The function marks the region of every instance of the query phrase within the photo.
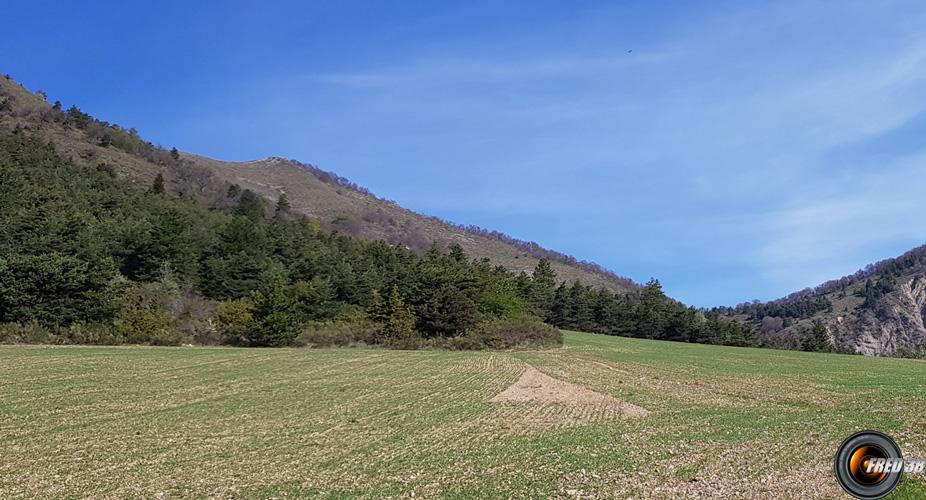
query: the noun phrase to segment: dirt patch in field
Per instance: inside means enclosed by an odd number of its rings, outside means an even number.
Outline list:
[[[556,379],[544,374],[529,365],[527,369],[522,375],[519,380],[493,398],[493,402],[524,402],[550,403],[574,406],[595,406],[617,408],[622,416],[633,418],[645,417],[649,412],[643,408],[588,389],[580,386]]]

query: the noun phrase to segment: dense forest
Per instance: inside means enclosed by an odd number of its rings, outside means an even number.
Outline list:
[[[417,255],[404,247],[355,239],[321,229],[317,221],[291,213],[284,195],[272,207],[252,192],[230,185],[223,199],[205,203],[190,192],[169,190],[160,176],[144,191],[116,179],[113,165],[86,166],[60,156],[50,144],[20,129],[0,131],[0,319],[0,340],[85,343],[218,344],[259,346],[344,344],[360,342],[410,348],[426,345],[460,348],[502,347],[560,342],[555,327],[646,338],[749,346],[753,330],[721,315],[689,308],[666,297],[655,280],[634,293],[618,294],[577,283],[560,285],[549,263],[543,259],[532,274],[513,273],[486,260],[469,259],[459,247]],[[99,139],[114,147],[143,148],[138,154],[155,155],[163,164],[180,163],[177,153],[147,145],[132,131],[113,134],[102,127]],[[94,122],[74,108],[66,113],[56,105],[55,114],[90,128]]]

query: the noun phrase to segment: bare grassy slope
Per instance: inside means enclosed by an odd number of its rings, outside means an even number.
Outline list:
[[[225,162],[188,154],[189,159],[208,168],[220,178],[257,192],[269,200],[276,200],[284,191],[294,210],[318,219],[322,225],[349,234],[369,239],[382,239],[394,244],[403,244],[416,251],[427,251],[433,244],[443,249],[452,244],[458,244],[471,256],[490,259],[494,263],[515,271],[532,272],[540,256],[550,259],[560,279],[570,282],[574,280],[619,291],[634,288],[633,283],[588,263],[579,263],[570,257],[545,249],[534,243],[516,241],[498,233],[487,232],[476,228],[465,228],[410,211],[390,201],[381,199],[337,176],[297,162],[280,158],[271,158],[243,163]]]
[[[51,140],[64,155],[92,165],[105,164],[115,168],[117,175],[141,186],[148,186],[159,172],[175,190],[213,206],[221,204],[229,182],[253,190],[273,204],[284,191],[295,211],[316,218],[323,227],[367,239],[380,239],[424,252],[434,244],[440,248],[457,242],[471,257],[490,259],[495,264],[517,271],[532,271],[541,256],[551,261],[560,279],[567,281],[579,280],[587,284],[623,291],[635,288],[636,284],[599,267],[541,247],[537,244],[514,240],[500,233],[459,226],[413,212],[376,196],[336,175],[296,161],[276,158],[240,163],[222,161],[183,152],[180,162],[157,158],[157,154],[142,155],[104,144],[87,132],[50,119],[52,105],[10,79],[0,77],[0,99],[6,102],[9,109],[0,112],[0,125],[11,127],[18,125]],[[166,150],[155,152],[166,156]]]
[[[45,116],[51,108],[51,104],[23,87],[13,80],[0,76],[0,124],[12,127],[19,125],[28,131],[36,133],[53,142],[57,150],[65,157],[95,165],[102,163],[116,166],[120,175],[132,182],[148,185],[157,173],[166,170],[161,167],[137,156],[113,147],[102,147],[89,141],[85,133],[77,128],[64,127],[46,120]],[[2,102],[7,102],[8,109],[3,109]]]

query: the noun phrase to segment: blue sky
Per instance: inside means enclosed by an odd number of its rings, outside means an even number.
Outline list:
[[[337,2],[139,2],[21,3],[3,9],[9,14],[0,43],[0,69],[27,85],[106,120],[133,127],[154,142],[231,161],[281,155],[320,165],[417,211],[501,231],[601,264],[641,282],[657,276],[669,294],[698,307],[774,298],[852,272],[870,262],[896,255],[926,241],[926,30],[926,5],[921,2],[415,2]]]

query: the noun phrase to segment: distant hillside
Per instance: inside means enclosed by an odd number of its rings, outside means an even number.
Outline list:
[[[422,253],[433,246],[443,249],[454,243],[459,244],[470,256],[489,259],[493,263],[514,271],[532,271],[541,257],[551,261],[559,279],[568,282],[578,280],[590,285],[621,292],[640,288],[636,284],[601,267],[542,247],[536,243],[517,240],[500,233],[470,226],[461,226],[413,212],[381,198],[335,174],[324,171],[314,166],[280,158],[273,158],[241,163],[221,161],[165,148],[144,141],[135,130],[97,121],[77,108],[49,102],[41,92],[30,92],[8,77],[0,78],[0,121],[27,129],[51,141],[62,154],[77,161],[103,168],[114,168],[116,175],[139,185],[149,185],[159,173],[173,191],[198,200],[208,206],[222,208],[229,188],[233,184],[254,191],[273,204],[284,192],[294,211],[316,219],[322,227],[370,240],[384,240]]]
[[[765,303],[748,303],[723,310],[728,314],[752,323],[758,329],[760,342],[768,346],[795,349],[799,348],[816,320],[822,322],[829,337],[838,349],[872,355],[923,355],[926,344],[926,245],[909,251],[898,257],[884,260],[868,266],[852,275],[824,283],[812,289],[806,289],[777,300]]]

